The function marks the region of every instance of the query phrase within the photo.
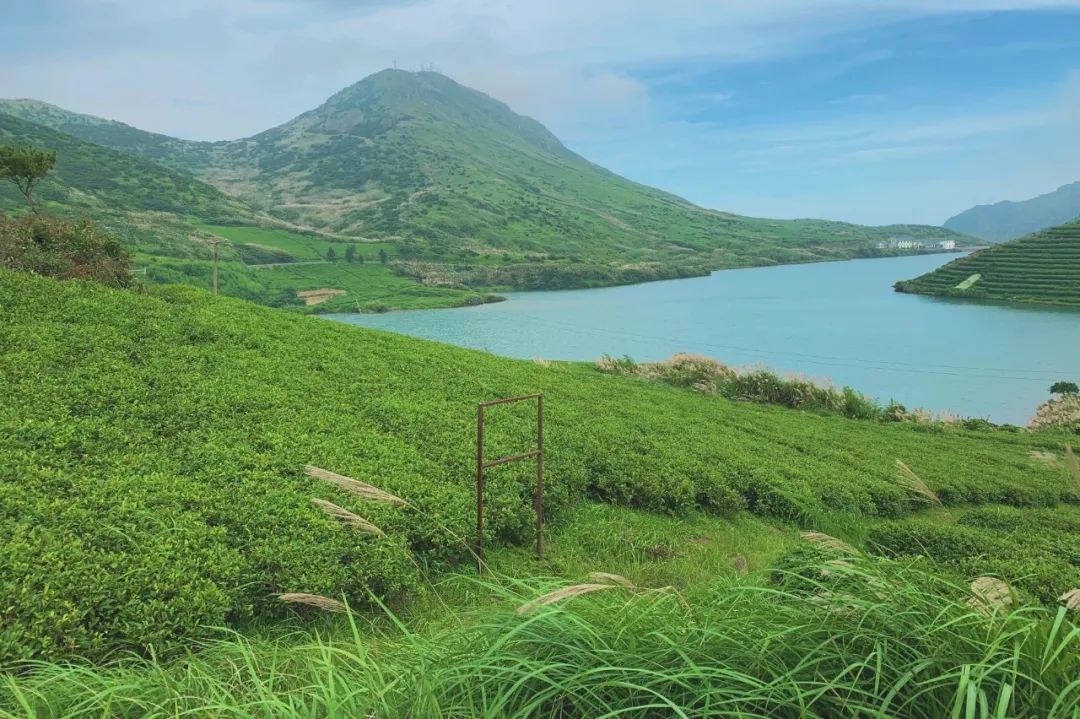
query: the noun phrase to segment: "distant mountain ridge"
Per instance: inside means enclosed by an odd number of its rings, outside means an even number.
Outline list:
[[[950,218],[943,225],[949,229],[993,242],[1001,242],[1017,238],[1040,230],[1059,225],[1080,217],[1080,181],[1060,186],[1057,190],[1023,201],[1004,201],[988,205],[979,205]]]

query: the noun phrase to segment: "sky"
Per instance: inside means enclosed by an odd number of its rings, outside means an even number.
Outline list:
[[[872,224],[911,222],[935,224],[975,204],[1024,199],[1080,179],[1080,0],[439,0],[0,0],[0,97],[31,97],[146,129],[191,139],[232,139],[257,133],[315,107],[336,91],[386,66],[412,70],[432,67],[543,122],[574,151],[636,181],[672,191],[706,207],[767,217],[820,217]]]

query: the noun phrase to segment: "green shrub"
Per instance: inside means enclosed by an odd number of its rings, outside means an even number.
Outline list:
[[[28,272],[64,279],[80,278],[93,280],[112,287],[128,287],[133,281],[128,256],[115,238],[86,221],[75,222],[37,216],[12,219],[0,213],[0,267]]]
[[[892,556],[926,556],[969,580],[981,575],[990,575],[1002,578],[1043,603],[1052,604],[1067,590],[1080,586],[1080,508],[1067,507],[1024,510],[1005,507],[986,507],[963,512],[954,526],[915,521],[886,523],[873,529],[868,543],[874,550]]]

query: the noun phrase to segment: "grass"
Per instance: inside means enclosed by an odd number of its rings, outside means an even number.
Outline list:
[[[170,663],[131,658],[108,665],[37,664],[28,675],[10,676],[0,691],[0,716],[74,718],[207,715],[242,717],[378,716],[463,718],[721,716],[756,718],[915,717],[1075,719],[1080,711],[1080,630],[1063,607],[985,611],[973,605],[971,590],[911,564],[830,559],[790,561],[783,571],[717,575],[689,592],[649,591],[649,585],[569,584],[567,580],[450,576],[438,588],[452,598],[470,598],[437,616],[348,614],[340,620],[324,614],[319,632],[221,639]]]
[[[953,261],[932,272],[912,280],[896,283],[899,291],[955,297],[1014,302],[1027,302],[1080,307],[1080,221],[1076,221],[984,249]]]
[[[1080,577],[1080,508],[1061,433],[971,429],[956,425],[870,422],[708,396],[679,387],[605,374],[587,364],[524,362],[262,308],[181,286],[134,292],[0,271],[0,394],[0,502],[0,607],[9,607],[0,626],[0,716],[7,717],[581,717],[1028,717],[1078,719],[1080,630],[1062,602]],[[469,574],[476,402],[537,391],[546,393],[546,540],[544,560],[532,558],[531,465],[492,469],[486,491],[488,566],[482,581]],[[492,457],[523,450],[533,439],[532,409],[504,405],[489,415],[487,450]],[[973,601],[971,582],[984,576],[1007,582],[1014,604],[996,609]]]
[[[482,303],[488,299],[488,295],[462,289],[424,285],[395,273],[389,268],[378,263],[352,264],[341,262],[314,264],[287,264],[270,267],[252,267],[237,261],[223,261],[219,270],[220,293],[272,306],[304,308],[296,292],[323,288],[342,289],[346,293],[305,310],[311,312],[378,312],[393,309],[425,309],[462,306]],[[206,259],[183,260],[140,255],[135,257],[135,266],[144,271],[146,280],[153,284],[186,284],[207,289],[211,286],[212,262]]]
[[[390,259],[396,256],[396,248],[392,242],[351,242],[328,238],[311,234],[303,234],[283,229],[238,225],[216,225],[200,223],[199,228],[207,232],[224,238],[237,245],[254,245],[279,249],[295,261],[312,261],[325,260],[329,249],[333,248],[339,259],[343,259],[347,248],[352,245],[355,251],[364,258],[365,262],[376,263],[380,261],[380,250],[385,251]]]
[[[1066,435],[858,421],[706,396],[675,387],[603,374],[588,364],[535,364],[262,308],[188,288],[158,288],[142,294],[3,271],[0,275],[3,353],[0,357],[0,417],[4,544],[0,572],[21,579],[0,586],[0,606],[20,606],[18,621],[0,628],[0,649],[10,657],[105,656],[120,649],[167,652],[213,634],[212,626],[250,627],[282,618],[284,611],[274,594],[299,592],[369,603],[369,591],[396,602],[415,590],[419,565],[469,561],[461,538],[471,536],[475,403],[503,396],[545,392],[547,412],[546,505],[553,521],[585,499],[675,515],[701,511],[722,518],[746,510],[757,516],[859,540],[869,517],[904,518],[922,512],[926,498],[897,482],[896,459],[905,462],[948,507],[999,503],[1024,507],[1056,507],[1076,495],[1066,466],[1036,458],[1061,451]],[[528,465],[494,469],[487,490],[487,538],[491,544],[528,542],[532,521]],[[488,456],[513,454],[532,445],[534,427],[529,408],[501,408],[490,416]],[[411,507],[372,506],[304,474],[310,464],[375,485],[408,501]],[[310,502],[316,497],[362,517],[388,535],[360,541]]]

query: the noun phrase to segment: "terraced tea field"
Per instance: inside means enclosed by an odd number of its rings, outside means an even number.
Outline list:
[[[1018,302],[1030,302],[1080,307],[1080,219],[1054,228],[977,252],[949,263],[935,271],[912,280],[897,282],[897,291],[932,295]]]

